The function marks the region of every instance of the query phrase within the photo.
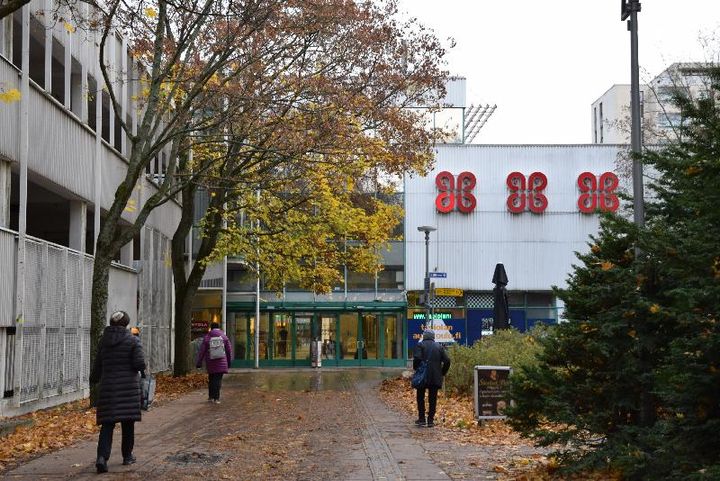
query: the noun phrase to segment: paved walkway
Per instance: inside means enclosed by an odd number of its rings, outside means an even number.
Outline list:
[[[96,440],[84,441],[73,446],[39,458],[6,473],[0,479],[4,480],[167,479],[270,479],[275,472],[278,479],[342,479],[350,481],[383,480],[451,480],[442,468],[432,461],[427,449],[434,441],[431,430],[414,427],[410,417],[391,412],[378,396],[378,384],[384,377],[397,375],[400,371],[376,369],[326,370],[321,371],[301,370],[291,371],[265,370],[233,373],[224,381],[222,405],[207,404],[205,391],[199,391],[152,409],[136,427],[136,466],[122,466],[119,462],[119,425],[116,430],[109,474],[96,475],[94,465]],[[278,416],[287,416],[292,411],[292,424],[276,422]],[[295,461],[290,475],[276,470]],[[208,469],[214,465],[221,466],[210,477]],[[303,452],[312,453],[312,458],[303,456]],[[259,461],[253,453],[261,455],[263,459]],[[243,466],[252,467],[252,471],[244,470]],[[266,476],[259,472],[267,469]]]

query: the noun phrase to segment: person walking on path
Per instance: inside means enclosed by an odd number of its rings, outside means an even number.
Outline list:
[[[415,346],[413,354],[413,369],[417,370],[425,359],[427,362],[426,373],[424,386],[417,389],[417,398],[418,418],[415,423],[419,426],[433,427],[436,410],[437,398],[438,391],[442,386],[443,378],[447,373],[450,367],[451,362],[443,346],[434,341],[435,336],[433,330],[424,330],[422,341]],[[428,390],[428,410],[426,419],[425,400],[425,391]]]
[[[196,364],[197,369],[201,367],[203,361],[205,361],[208,375],[208,386],[209,394],[208,401],[220,404],[220,393],[223,374],[228,373],[228,369],[232,359],[232,354],[230,342],[226,335],[219,327],[218,322],[212,322],[211,329],[204,338],[200,348]]]
[[[134,464],[136,460],[133,454],[134,442],[134,423],[141,420],[141,395],[138,374],[146,369],[142,347],[139,337],[132,335],[127,329],[130,319],[127,313],[123,311],[113,313],[100,341],[94,364],[89,380],[94,384],[99,382],[99,389],[96,414],[97,424],[101,426],[97,448],[96,468],[98,473],[108,472],[108,460],[111,453],[114,425],[120,421],[122,429],[122,438],[121,449],[124,465]]]

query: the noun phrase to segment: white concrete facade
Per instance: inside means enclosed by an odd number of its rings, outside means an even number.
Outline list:
[[[117,125],[107,93],[103,93],[96,43],[91,33],[74,31],[72,26],[38,13],[56,8],[52,0],[36,0],[0,22],[0,91],[18,91],[20,100],[0,104],[0,415],[37,409],[87,395],[89,366],[89,311],[94,239],[98,232],[103,212],[111,206],[116,187],[124,177],[130,145],[126,136]],[[145,350],[153,370],[167,369],[171,363],[172,278],[169,263],[170,240],[180,217],[180,206],[172,200],[152,212],[136,241],[125,246],[111,272],[108,310],[124,309],[141,328]],[[133,96],[138,87],[126,43],[118,37],[110,38],[108,48],[109,67],[121,107],[117,114],[135,126],[137,108]],[[157,190],[153,180],[163,173],[165,160],[159,160],[139,182],[123,214],[123,223],[133,223],[145,199]]]
[[[424,234],[416,228],[425,225],[436,227],[437,231],[430,233],[429,271],[445,272],[447,278],[433,278],[436,288],[458,288],[467,291],[488,292],[495,286],[491,282],[496,262],[504,263],[509,279],[508,291],[549,291],[553,285],[564,286],[572,265],[577,261],[574,252],[588,251],[589,236],[597,232],[600,218],[597,213],[582,213],[578,206],[579,195],[578,178],[582,172],[590,172],[599,178],[604,172],[615,172],[619,146],[606,145],[446,145],[437,146],[436,166],[426,177],[405,179],[406,290],[420,292],[423,288],[425,261]],[[547,207],[543,213],[524,212],[515,214],[509,211],[507,201],[510,191],[506,182],[511,172],[519,172],[528,177],[535,172],[543,172],[547,178],[547,186],[543,192],[547,199]],[[473,212],[463,213],[455,209],[447,213],[438,212],[435,202],[439,192],[435,177],[442,171],[448,171],[456,178],[462,171],[474,174],[477,183],[472,191],[477,203]],[[620,189],[627,188],[628,181],[619,177]]]

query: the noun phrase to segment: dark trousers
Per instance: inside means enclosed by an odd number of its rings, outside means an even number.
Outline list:
[[[102,456],[105,460],[109,459],[111,452],[114,428],[116,423],[102,423],[98,441],[97,452],[98,457]],[[134,444],[134,427],[135,421],[121,421],[122,437],[121,450],[123,458],[127,458],[132,455]]]
[[[209,381],[208,382],[209,395],[209,399],[216,400],[220,400],[220,392],[222,383],[223,373],[215,373],[213,374],[208,374]]]
[[[417,397],[418,419],[426,419],[425,402],[425,391],[428,390],[428,399],[429,409],[427,413],[427,422],[433,422],[435,417],[437,400],[437,395],[439,388],[435,387],[431,387],[427,388],[417,389]]]

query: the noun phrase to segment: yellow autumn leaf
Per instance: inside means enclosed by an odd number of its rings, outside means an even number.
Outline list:
[[[633,329],[628,332],[628,335],[633,338],[635,338],[637,333],[636,334],[636,330]]]
[[[649,309],[650,312],[654,314],[659,312],[661,309],[661,307],[657,304],[653,304]]]
[[[685,170],[685,174],[689,176],[695,175],[699,173],[703,170],[701,167],[695,166],[690,166]]]
[[[20,91],[16,89],[11,89],[5,92],[0,92],[0,101],[7,103],[11,103],[19,101],[22,97]]]
[[[73,33],[76,31],[76,27],[66,21],[63,25],[64,25],[65,30],[69,33]]]
[[[129,199],[126,206],[124,210],[127,212],[135,212],[136,210],[136,200],[132,199]]]
[[[154,8],[148,7],[144,9],[144,11],[145,15],[150,18],[154,18],[157,17],[157,12]]]
[[[607,271],[613,268],[614,266],[615,265],[611,262],[609,261],[605,261],[601,263],[601,268],[603,271]]]

